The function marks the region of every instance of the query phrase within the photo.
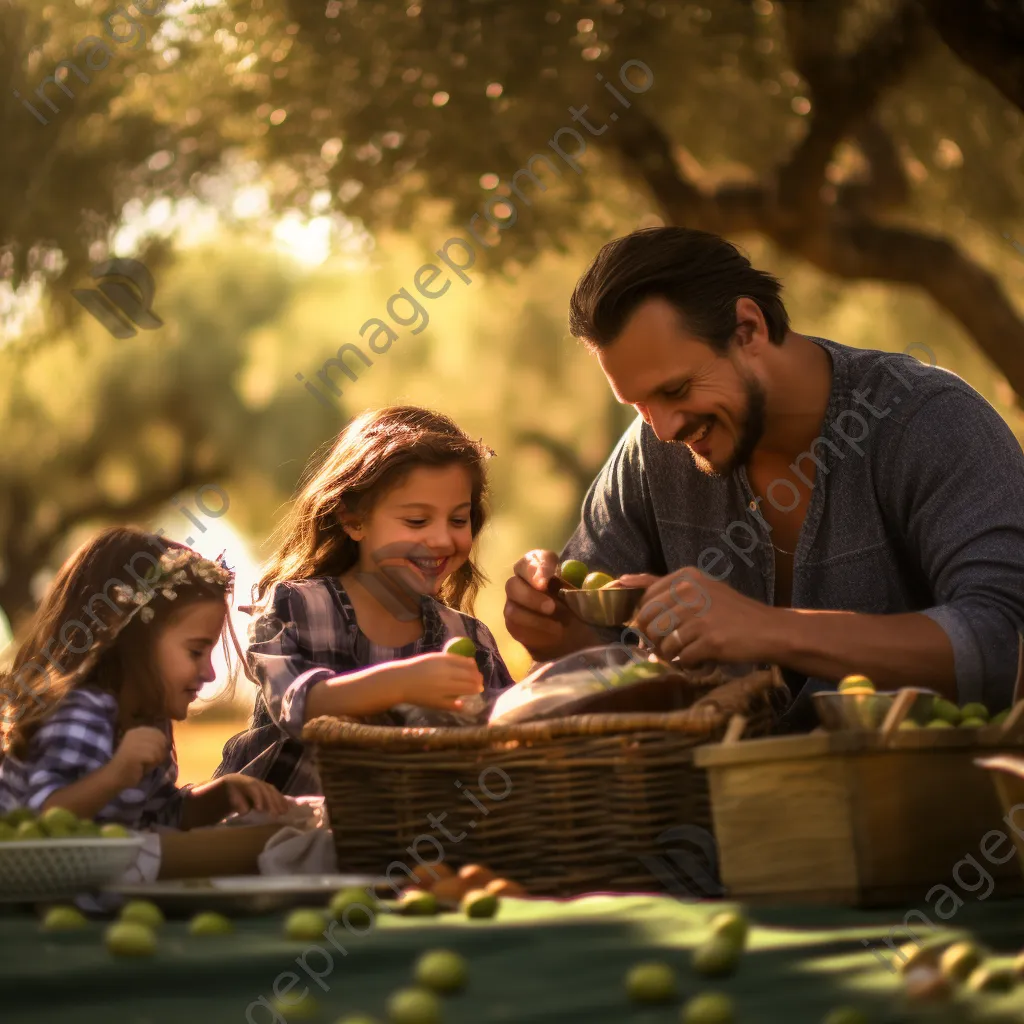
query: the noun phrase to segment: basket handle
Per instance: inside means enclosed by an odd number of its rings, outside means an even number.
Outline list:
[[[908,689],[903,689],[899,693],[885,718],[881,727],[881,746],[888,746],[906,717],[917,696],[916,690]]]
[[[724,744],[733,744],[739,742],[748,723],[748,719],[745,715],[736,713],[730,718],[728,726],[721,742]]]

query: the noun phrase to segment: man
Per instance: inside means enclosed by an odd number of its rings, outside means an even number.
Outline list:
[[[1018,668],[1018,633],[1024,621],[1024,452],[993,407],[960,378],[908,355],[856,349],[793,332],[775,278],[752,267],[731,243],[710,234],[679,228],[641,230],[605,245],[578,283],[571,300],[570,330],[595,353],[616,397],[641,414],[619,442],[585,497],[581,523],[561,554],[533,550],[518,562],[506,586],[507,629],[540,661],[618,638],[575,621],[544,592],[561,559],[573,558],[647,590],[634,623],[662,656],[688,666],[709,662],[777,663],[797,699],[789,719],[793,729],[815,726],[809,695],[854,672],[869,675],[880,689],[923,685],[961,703],[982,700],[993,713],[1011,704]]]

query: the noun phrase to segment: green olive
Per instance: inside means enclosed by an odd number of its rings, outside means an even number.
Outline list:
[[[932,713],[933,719],[937,719],[945,721],[951,725],[956,725],[959,723],[961,716],[960,708],[952,702],[943,698],[936,698],[933,703],[932,708]]]
[[[14,838],[19,841],[37,840],[46,838],[45,834],[37,822],[30,820],[23,820],[15,829],[15,834]]]
[[[349,1015],[338,1020],[335,1024],[379,1024],[378,1020],[369,1016],[358,1014],[356,1015]]]
[[[749,927],[748,923],[745,917],[737,912],[719,914],[712,918],[710,923],[713,934],[730,942],[739,949],[743,949],[746,943]]]
[[[128,921],[118,921],[108,927],[105,934],[106,946],[111,953],[118,956],[147,956],[155,953],[157,944],[155,934],[151,929],[140,923]]]
[[[967,989],[973,992],[994,992],[1003,993],[1011,991],[1016,987],[1019,978],[1012,966],[982,965],[975,968],[970,974],[966,982]]]
[[[671,966],[662,962],[636,964],[628,973],[626,979],[627,993],[632,1001],[647,1004],[662,1004],[674,1000],[678,993],[678,984],[676,974]]]
[[[298,941],[315,941],[322,938],[328,923],[324,912],[308,909],[298,909],[291,912],[286,919],[284,928],[286,936],[290,939]]]
[[[969,729],[986,727],[989,723],[983,719],[975,717],[968,718],[964,718],[959,724],[959,728],[965,728]]]
[[[347,922],[351,920],[358,923],[361,928],[364,919],[367,925],[372,926],[380,909],[379,903],[372,894],[357,888],[349,888],[340,891],[333,896],[328,905],[328,914],[335,920]]]
[[[16,838],[16,829],[11,825],[4,821],[0,821],[0,842],[12,840]]]
[[[582,589],[587,590],[597,590],[613,582],[614,578],[607,574],[602,572],[592,572],[585,577]]]
[[[578,560],[570,559],[562,563],[559,570],[559,577],[571,586],[578,589],[582,588],[585,580],[589,573],[589,569],[586,564]]]
[[[977,718],[987,722],[990,717],[989,711],[985,705],[979,702],[970,702],[960,707],[960,716],[962,720],[966,719]]]
[[[62,807],[56,806],[50,808],[43,813],[38,820],[39,827],[51,838],[65,838],[75,835],[78,829],[79,822],[77,816],[70,811]]]
[[[735,1020],[734,1008],[732,1002],[726,995],[719,993],[702,993],[689,1001],[683,1008],[681,1020],[684,1024],[732,1024]]]
[[[119,920],[123,922],[131,922],[143,925],[154,930],[160,927],[164,922],[164,915],[156,905],[148,901],[142,900],[133,900],[125,904],[120,911]]]
[[[399,900],[399,908],[401,913],[412,916],[435,916],[439,911],[437,899],[431,892],[415,888],[406,889]]]
[[[468,918],[481,919],[494,917],[497,912],[500,901],[498,896],[481,889],[476,889],[468,892],[464,895],[460,903],[460,909]]]
[[[231,920],[221,914],[213,912],[198,913],[189,923],[189,933],[194,936],[215,936],[231,934],[234,930],[234,926]]]
[[[868,1024],[868,1017],[861,1011],[852,1007],[839,1007],[829,1012],[823,1020],[821,1024]]]
[[[947,948],[942,954],[939,961],[939,969],[946,978],[955,982],[964,982],[982,962],[982,954],[973,943],[964,941],[955,943]]]
[[[417,984],[434,992],[447,993],[458,991],[464,987],[468,976],[468,969],[465,959],[457,953],[449,950],[436,950],[425,953],[416,963],[414,975]]]
[[[388,1019],[394,1024],[441,1024],[441,1005],[436,995],[428,990],[417,988],[396,991],[388,1000],[387,1007]]]
[[[446,642],[442,649],[444,653],[474,658],[476,653],[476,647],[472,640],[467,637],[454,637]]]
[[[953,728],[955,724],[943,719],[937,718],[927,722],[926,728],[939,729]]]
[[[1010,714],[1010,709],[1006,709],[998,713],[990,719],[990,725],[1002,725]]]
[[[692,963],[695,970],[702,975],[714,977],[727,975],[734,972],[738,964],[742,951],[731,941],[721,936],[716,936],[699,946],[693,952]]]
[[[872,680],[864,675],[849,675],[840,680],[837,687],[837,691],[841,693],[851,688],[864,689],[874,692],[876,688]]]
[[[898,731],[910,731],[919,729],[920,727],[917,722],[909,718],[903,720],[898,727]]]
[[[295,998],[289,998],[277,997],[272,1001],[272,1005],[278,1016],[283,1017],[287,1022],[314,1019],[319,1013],[319,1005],[312,995],[308,993]]]
[[[37,816],[32,810],[24,807],[19,807],[7,812],[3,815],[2,820],[15,829],[24,822],[35,821]]]
[[[131,834],[124,826],[118,823],[105,823],[100,828],[100,834],[102,838],[109,839],[119,839],[130,838]]]
[[[41,924],[41,930],[48,932],[57,932],[79,930],[87,926],[87,918],[75,907],[67,905],[53,906],[48,910]]]

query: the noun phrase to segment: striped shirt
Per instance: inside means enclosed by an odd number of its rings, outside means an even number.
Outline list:
[[[477,645],[476,661],[485,682],[484,708],[513,683],[492,634],[483,623],[428,596],[419,597],[423,632],[417,640],[397,648],[373,644],[360,629],[349,597],[338,579],[322,577],[276,584],[268,609],[254,620],[250,628],[247,661],[260,686],[249,727],[227,741],[216,777],[236,772],[263,779],[290,796],[321,795],[323,790],[309,750],[300,738],[306,720],[305,707],[308,692],[315,683],[370,666],[440,651],[449,638],[467,636]],[[386,725],[465,725],[467,716],[401,704],[385,713],[361,718],[367,723]]]
[[[26,758],[21,760],[8,753],[0,761],[0,813],[22,806],[38,812],[53,793],[82,779],[111,762],[118,740],[118,704],[115,696],[105,691],[84,687],[71,690],[44,721],[31,740]],[[137,785],[124,790],[92,817],[98,823],[116,822],[132,829],[144,829],[154,825],[178,827],[185,795],[192,787],[177,788],[178,767],[173,746],[170,721],[164,725],[169,741],[169,752],[166,760],[146,773]]]

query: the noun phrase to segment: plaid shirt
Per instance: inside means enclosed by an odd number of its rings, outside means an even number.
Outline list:
[[[113,695],[96,689],[78,688],[70,691],[42,724],[30,742],[28,755],[24,761],[7,754],[0,762],[0,811],[5,812],[19,806],[38,812],[53,793],[78,781],[108,764],[112,759],[117,739],[118,703]],[[178,768],[171,741],[168,758],[145,775],[137,786],[124,790],[94,816],[96,822],[116,822],[133,829],[144,829],[155,824],[177,827],[180,820],[184,796],[191,787],[177,788]],[[168,721],[165,726],[169,741],[173,738]]]
[[[290,796],[323,794],[311,753],[300,739],[305,720],[305,703],[310,687],[321,681],[373,665],[440,651],[449,638],[467,635],[477,647],[476,661],[484,680],[486,698],[491,700],[514,683],[502,659],[493,636],[484,623],[424,595],[419,603],[424,632],[416,641],[395,649],[374,644],[360,631],[353,607],[342,585],[334,578],[324,577],[277,584],[269,608],[251,624],[247,661],[260,684],[249,729],[228,740],[216,776],[238,772],[263,779]],[[388,712],[361,719],[374,725],[435,725],[458,724],[460,717],[448,713],[402,705]]]

